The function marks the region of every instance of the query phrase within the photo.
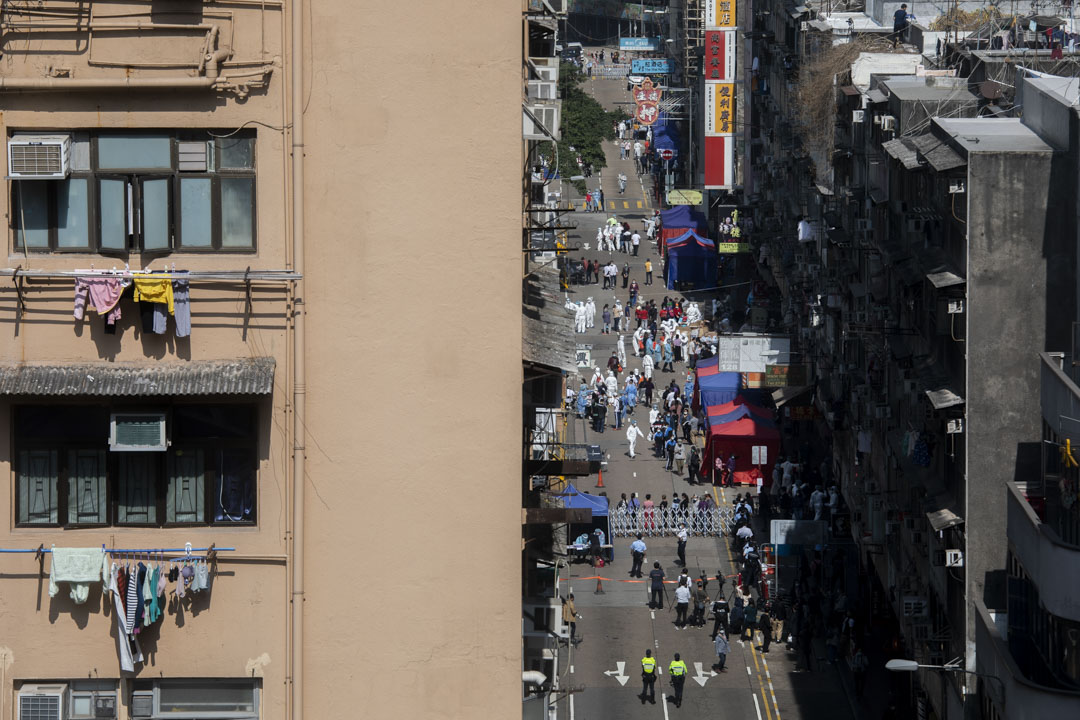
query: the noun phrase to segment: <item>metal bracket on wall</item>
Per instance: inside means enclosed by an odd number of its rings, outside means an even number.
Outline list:
[[[23,289],[23,277],[18,273],[21,269],[21,265],[12,271],[12,279],[17,295],[17,301],[20,319],[24,313],[26,308],[25,303],[25,299]]]

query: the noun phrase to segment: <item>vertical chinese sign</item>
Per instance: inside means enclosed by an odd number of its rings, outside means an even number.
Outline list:
[[[653,125],[659,117],[659,104],[663,91],[659,88],[654,87],[651,79],[647,78],[636,87],[633,92],[636,107],[634,116],[636,121],[642,125]]]
[[[736,0],[706,0],[705,15],[706,24],[705,37],[706,42],[703,69],[705,75],[704,124],[704,185],[706,189],[731,189],[734,185],[734,154],[736,55],[735,40]]]

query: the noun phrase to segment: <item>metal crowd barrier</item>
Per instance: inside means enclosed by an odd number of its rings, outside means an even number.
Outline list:
[[[651,512],[641,509],[633,512],[626,509],[617,509],[612,511],[610,519],[612,536],[631,537],[639,533],[648,536],[663,536],[674,535],[681,524],[685,524],[691,535],[720,537],[727,534],[733,523],[731,507],[724,507],[701,511],[696,509],[680,510],[654,508]]]

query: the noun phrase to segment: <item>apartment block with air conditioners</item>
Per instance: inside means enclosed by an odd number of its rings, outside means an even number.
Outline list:
[[[287,6],[278,2],[46,2],[5,4],[0,54],[4,183],[0,204],[6,222],[0,288],[0,467],[12,480],[0,503],[0,548],[31,552],[0,554],[0,662],[6,687],[0,687],[0,716],[18,720],[78,720],[82,718],[282,717],[286,706],[286,504],[281,490],[289,461],[286,406],[291,268],[286,233],[287,168],[290,161],[285,73]],[[183,568],[187,554],[202,559],[213,546],[207,588],[177,596],[178,580],[165,581],[163,614],[136,635],[145,661],[122,671],[115,607],[102,582],[90,582],[85,602],[73,600],[65,582],[49,597],[50,553],[37,562],[34,550],[104,547],[119,564]],[[170,287],[175,308],[134,296],[140,271]],[[79,281],[90,286],[81,318],[75,318]]]

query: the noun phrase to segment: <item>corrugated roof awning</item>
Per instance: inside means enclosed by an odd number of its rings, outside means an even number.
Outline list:
[[[898,138],[883,143],[882,147],[889,155],[898,160],[908,169],[915,169],[921,166],[921,162],[916,149],[910,139],[906,138]]]
[[[870,104],[885,102],[888,99],[884,92],[876,88],[869,91],[866,95]]]
[[[573,332],[573,316],[564,306],[559,294],[559,271],[549,266],[538,269],[531,274],[526,284],[526,300],[523,304],[522,343],[522,354],[525,361],[552,368],[568,374],[577,370],[575,351],[576,345]]]
[[[926,512],[927,519],[934,530],[938,532],[964,523],[964,519],[956,512],[958,506],[954,498],[950,495],[941,495],[931,498],[927,498],[925,507],[937,508]]]
[[[843,93],[848,96],[856,96],[860,94],[858,88],[853,85],[845,85],[840,88]]]
[[[940,289],[965,284],[966,280],[951,272],[947,271],[940,271],[927,274],[927,278],[935,288]]]
[[[964,404],[964,399],[948,388],[941,388],[936,390],[925,390],[926,394],[935,410],[940,410],[955,406]]]
[[[248,359],[178,363],[159,363],[151,365],[128,363],[86,363],[66,365],[14,365],[0,366],[0,395],[15,396],[135,396],[256,395],[272,394],[276,361],[271,356]]]
[[[773,391],[772,396],[777,409],[803,395],[813,389],[814,385],[807,385],[805,386],[786,386]]]

